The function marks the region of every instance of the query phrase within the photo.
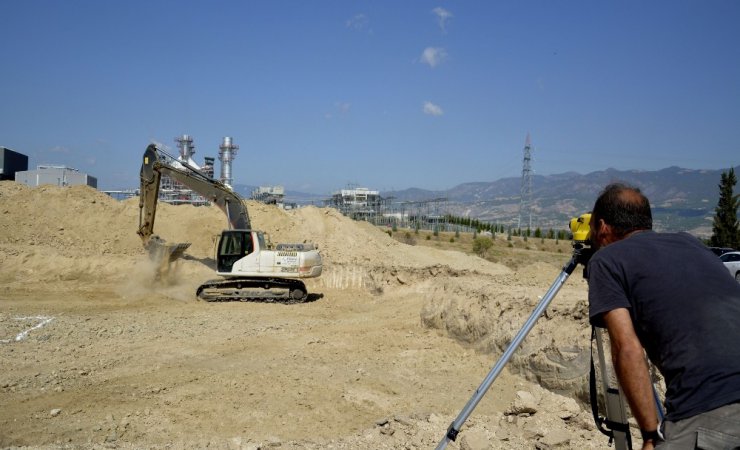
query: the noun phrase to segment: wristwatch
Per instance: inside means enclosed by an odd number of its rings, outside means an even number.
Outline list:
[[[643,442],[649,441],[653,441],[653,443],[655,443],[662,440],[662,439],[658,431],[656,430],[649,431],[641,429],[642,430],[640,430]]]

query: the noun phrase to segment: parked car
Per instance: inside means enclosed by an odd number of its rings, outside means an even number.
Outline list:
[[[735,251],[731,252],[728,252],[721,255],[720,259],[724,264],[736,281],[740,282],[740,251]]]
[[[718,256],[720,256],[726,253],[736,251],[736,250],[732,248],[718,247],[710,247],[708,248]]]

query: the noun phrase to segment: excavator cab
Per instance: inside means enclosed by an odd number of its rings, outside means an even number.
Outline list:
[[[218,272],[231,272],[235,262],[254,251],[254,244],[251,230],[224,230],[221,235],[218,246],[217,257],[217,268]]]

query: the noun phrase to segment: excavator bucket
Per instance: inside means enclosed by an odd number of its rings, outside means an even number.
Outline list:
[[[151,259],[157,267],[156,280],[166,280],[172,268],[172,263],[183,256],[185,251],[191,244],[189,243],[178,243],[174,244],[166,243],[165,241],[155,237],[148,242],[147,249]]]

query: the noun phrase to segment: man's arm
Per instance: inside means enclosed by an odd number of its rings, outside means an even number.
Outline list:
[[[618,308],[604,314],[603,319],[609,333],[611,345],[612,359],[621,387],[628,401],[632,412],[641,430],[650,431],[656,430],[658,426],[657,410],[654,401],[652,386],[643,349],[634,329],[629,312],[626,308]],[[646,445],[642,448],[651,448],[652,446]]]

